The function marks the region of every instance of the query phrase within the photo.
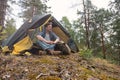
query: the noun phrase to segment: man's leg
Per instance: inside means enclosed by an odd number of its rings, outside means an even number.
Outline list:
[[[40,41],[38,41],[39,45],[50,55],[56,54],[60,54],[62,52],[60,51],[54,51],[55,44],[48,44],[44,42]]]
[[[49,49],[50,50],[54,50],[55,44],[48,44],[44,42],[40,41],[38,41],[38,43],[44,50]]]

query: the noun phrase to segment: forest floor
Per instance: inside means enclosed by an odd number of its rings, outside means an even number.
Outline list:
[[[80,53],[73,53],[69,55],[40,55],[22,56],[18,56],[6,55],[0,54],[0,80],[120,80],[120,66],[115,65],[111,64],[105,60],[102,60],[98,58],[86,59],[85,59],[78,54]]]

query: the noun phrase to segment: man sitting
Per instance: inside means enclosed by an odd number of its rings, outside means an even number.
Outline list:
[[[38,42],[40,46],[41,46],[43,50],[47,51],[48,54],[52,54],[52,51],[54,51],[55,46],[60,40],[58,36],[52,31],[52,23],[51,22],[47,23],[44,27],[44,30],[37,35]]]

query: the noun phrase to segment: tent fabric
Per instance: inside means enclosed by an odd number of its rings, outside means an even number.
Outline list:
[[[71,37],[67,30],[50,14],[45,14],[43,15],[37,15],[32,18],[24,23],[15,33],[11,36],[10,37],[7,41],[3,46],[3,47],[7,46],[6,50],[12,50],[13,55],[14,54],[18,54],[23,51],[31,48],[34,42],[35,42],[36,34],[37,31],[41,31],[46,23],[50,20],[52,20],[53,31],[59,36],[61,40],[65,42],[70,48],[70,49],[74,49],[70,51],[78,52],[79,51],[78,48],[75,43],[73,39],[71,39]]]
[[[48,21],[53,17],[51,16],[47,19],[48,20],[44,22],[40,27],[40,30],[41,32],[43,27],[41,26],[44,26],[47,22],[48,24]]]
[[[38,16],[38,15],[33,17],[31,20],[32,21],[27,21],[15,32],[12,36],[12,38],[11,36],[8,42],[5,42],[7,43],[3,46],[8,46],[9,49],[13,49],[13,45],[17,42],[24,38],[26,35],[27,37],[27,33],[29,29],[33,29],[37,28],[46,22],[49,18],[50,17],[52,16],[49,14],[44,15]]]
[[[45,24],[49,22],[48,21],[53,17],[51,15],[44,23],[37,28],[33,29],[29,29],[28,31],[28,35],[29,35],[33,42],[34,44],[37,40],[36,35],[39,34],[37,33],[42,31]]]
[[[66,43],[67,43],[67,42],[69,39],[70,38],[66,35],[64,33],[59,27],[54,27],[53,30],[54,33],[60,37],[60,39]]]
[[[24,51],[30,49],[32,47],[33,43],[31,40],[29,36],[27,36],[20,41],[15,44],[14,43],[14,48],[12,54],[16,55],[20,54],[21,51]]]

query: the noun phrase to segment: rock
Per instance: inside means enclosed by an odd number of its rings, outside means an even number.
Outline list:
[[[58,72],[54,71],[50,71],[50,75],[53,76],[58,76],[60,74]]]
[[[93,76],[91,76],[86,79],[88,80],[100,80],[100,79],[92,77]]]
[[[71,80],[71,76],[69,71],[65,70],[62,70],[60,73],[60,78],[61,76],[62,80]]]
[[[43,76],[49,76],[51,74],[45,73],[47,74],[41,73],[35,78],[38,79]]]
[[[11,77],[10,75],[5,75],[4,74],[3,79],[7,79]]]

